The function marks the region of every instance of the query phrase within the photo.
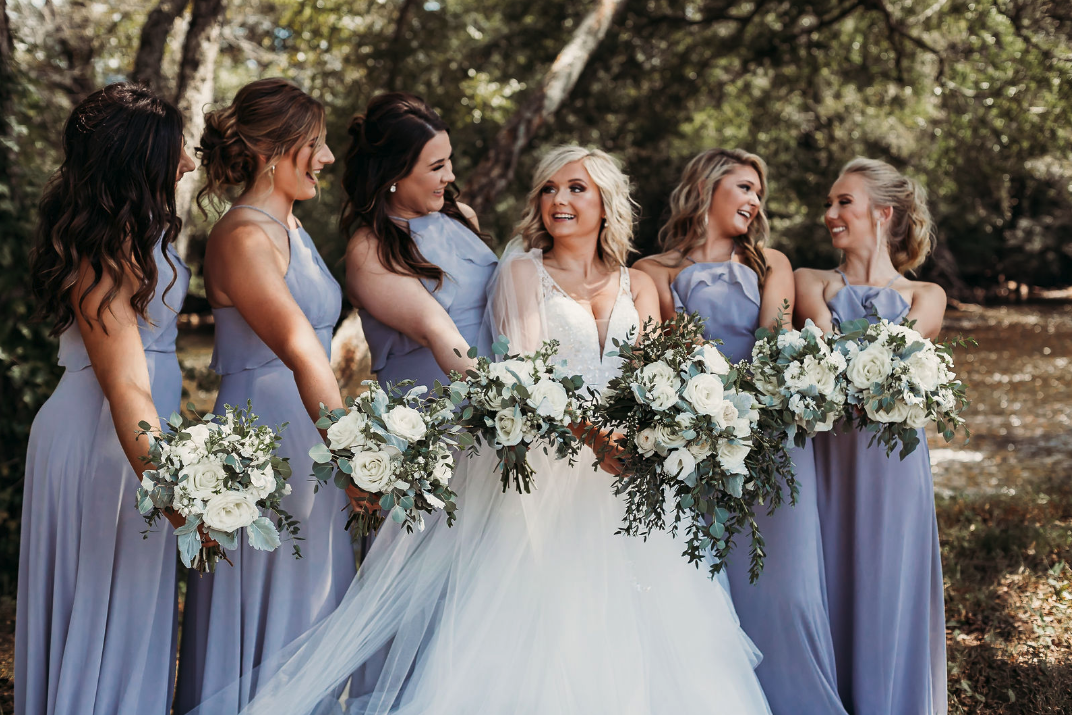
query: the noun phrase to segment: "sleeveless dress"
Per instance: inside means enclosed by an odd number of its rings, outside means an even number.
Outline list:
[[[176,543],[171,525],[164,521],[143,539],[146,524],[134,505],[138,480],[118,440],[109,405],[93,372],[78,326],[72,324],[60,337],[59,364],[66,369],[57,387],[36,416],[29,438],[22,518],[15,645],[15,712],[28,715],[88,713],[99,715],[126,713],[166,714],[170,708],[176,638]],[[139,321],[155,407],[164,418],[180,407],[182,377],[175,351],[177,317],[187,291],[190,273],[173,248],[157,249],[158,282],[147,312],[152,322]]]
[[[531,493],[503,492],[493,449],[463,462],[454,478],[460,509],[457,523],[449,530],[440,518],[423,531],[376,542],[340,609],[305,636],[246,712],[262,715],[342,712],[455,715],[549,714],[562,715],[638,715],[716,712],[744,715],[769,712],[753,669],[758,655],[737,624],[728,592],[680,557],[680,544],[664,532],[645,540],[615,535],[625,508],[611,488],[612,477],[594,467],[595,455],[585,447],[573,466],[533,449],[529,454],[538,488]],[[535,250],[503,259],[497,275],[512,275],[513,260],[525,260],[547,322],[543,337],[561,340],[559,358],[598,390],[620,369],[620,358],[604,354],[592,314],[562,291],[542,266],[542,254]],[[374,691],[340,708],[332,699],[338,684],[390,640],[391,650]],[[628,269],[621,268],[619,290],[606,332],[606,346],[636,330],[640,319],[631,298]],[[220,713],[208,703],[201,713]]]
[[[478,347],[481,355],[490,356],[492,337],[480,328],[486,305],[486,288],[498,261],[494,252],[470,230],[461,223],[441,212],[435,212],[408,220],[409,230],[418,249],[427,261],[438,266],[444,271],[443,281],[437,291],[434,281],[427,279],[420,280],[447,312],[469,345]],[[380,322],[364,308],[359,313],[372,360],[372,369],[381,384],[410,379],[431,389],[437,379],[444,383],[449,382],[437,363],[431,351],[403,333]]]
[[[285,541],[275,552],[257,551],[241,537],[238,550],[227,553],[235,566],[220,563],[213,574],[190,572],[184,614],[176,713],[185,712],[219,690],[231,713],[247,702],[257,687],[256,681],[246,681],[241,688],[229,686],[335,609],[357,571],[350,536],[343,528],[346,496],[332,485],[314,495],[309,448],[321,438],[304,407],[291,370],[261,341],[235,307],[214,308],[216,339],[212,366],[222,377],[215,409],[221,413],[225,404],[244,404],[250,399],[261,422],[276,428],[287,422],[278,454],[290,458],[292,492],[282,504],[300,523],[302,559],[293,558],[291,544]],[[308,233],[303,228],[291,229],[279,222],[289,234],[290,258],[285,280],[290,292],[316,332],[326,353],[330,351],[331,334],[341,311],[341,289],[322,260]]]
[[[846,433],[824,433],[815,438],[822,539],[839,690],[849,711],[861,715],[929,715],[947,712],[943,583],[932,477],[927,442],[923,433],[917,449],[901,462],[896,451],[888,458],[880,445],[868,447],[869,434],[854,431]],[[835,323],[878,315],[894,322],[906,316],[911,305],[893,288],[852,285],[840,270],[845,285],[828,303]]]
[[[796,506],[784,505],[772,515],[756,514],[766,546],[765,567],[754,585],[749,583],[747,549],[741,548],[727,563],[728,577],[740,624],[764,656],[756,671],[774,715],[844,715],[845,711],[838,696],[827,603],[816,493],[814,458],[811,442],[804,447],[790,450],[800,492]],[[761,295],[757,274],[748,266],[732,261],[691,264],[681,271],[670,286],[677,311],[696,312],[707,319],[703,335],[708,339],[722,339],[721,349],[732,362],[750,359],[760,318]]]

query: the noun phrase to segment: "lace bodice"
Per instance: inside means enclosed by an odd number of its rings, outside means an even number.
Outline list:
[[[632,300],[628,268],[621,267],[617,298],[609,316],[604,349],[600,350],[598,328],[592,313],[565,292],[543,267],[542,261],[538,261],[547,325],[548,338],[558,340],[560,344],[558,354],[571,373],[581,374],[586,385],[601,391],[620,370],[621,358],[606,353],[615,352],[614,339],[624,342],[634,339],[639,328],[639,314]]]

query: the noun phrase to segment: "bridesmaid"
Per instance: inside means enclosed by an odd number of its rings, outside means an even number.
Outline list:
[[[55,391],[36,416],[29,438],[22,519],[15,648],[15,712],[36,715],[68,713],[167,713],[170,705],[176,636],[175,539],[165,524],[142,537],[146,525],[133,504],[148,443],[135,439],[139,421],[159,424],[160,417],[180,408],[181,374],[175,351],[177,313],[185,297],[190,275],[172,246],[181,226],[175,208],[175,183],[195,166],[183,147],[181,114],[170,104],[133,84],[117,83],[93,93],[74,109],[63,130],[64,162],[44,190],[30,270],[40,317],[50,320],[60,341],[59,363],[66,369]]]
[[[451,160],[452,152],[448,125],[420,97],[398,91],[373,97],[365,113],[355,116],[348,127],[351,140],[342,181],[346,193],[341,229],[351,235],[346,261],[346,295],[359,309],[372,360],[372,368],[381,383],[411,379],[432,389],[435,379],[445,383],[448,370],[463,370],[471,364],[465,354],[470,346],[477,346],[481,354],[490,355],[491,336],[480,331],[486,302],[485,290],[497,264],[496,256],[481,239],[477,217],[471,208],[457,201]]]
[[[947,712],[943,584],[932,478],[926,438],[921,433],[920,446],[903,461],[876,445],[868,448],[869,434],[853,432],[820,434],[815,441],[822,537],[839,690],[848,710],[859,715],[913,715]],[[810,318],[826,331],[839,322],[878,315],[891,321],[916,320],[916,329],[930,339],[939,333],[946,304],[944,291],[937,285],[907,279],[904,274],[922,265],[934,241],[924,189],[884,162],[858,158],[847,164],[829,192],[825,221],[835,247],[843,251],[843,262],[836,270],[797,270],[798,322]]]
[[[770,232],[763,206],[767,191],[766,166],[758,156],[740,150],[710,149],[695,157],[687,166],[680,183],[670,197],[671,217],[659,235],[664,253],[638,261],[636,266],[653,277],[659,290],[662,316],[669,319],[676,311],[697,312],[706,319],[705,338],[723,340],[721,348],[733,362],[750,359],[757,327],[774,325],[785,301],[794,302],[794,280],[791,265],[783,253],[763,246]],[[810,445],[791,451],[800,492],[796,506],[784,506],[772,516],[758,515],[766,547],[765,568],[755,585],[748,583],[748,553],[742,550],[728,563],[728,576],[741,625],[764,655],[757,672],[774,714],[833,715],[845,712],[837,693],[825,590],[815,485],[814,456]]]
[[[204,265],[205,289],[215,318],[216,342],[212,366],[222,377],[216,407],[250,401],[262,422],[274,426],[287,423],[279,453],[291,459],[293,491],[283,506],[301,522],[303,559],[294,559],[286,543],[275,552],[255,551],[242,541],[231,566],[221,565],[212,575],[188,577],[176,712],[186,712],[209,695],[236,711],[253,696],[256,682],[269,674],[245,677],[335,608],[356,572],[353,548],[340,520],[347,498],[332,487],[314,497],[308,449],[321,437],[314,425],[321,403],[334,410],[344,404],[329,363],[330,338],[341,309],[341,292],[309,236],[292,214],[293,202],[317,197],[319,171],[335,159],[324,141],[324,110],[320,103],[284,79],[264,79],[248,84],[238,92],[231,106],[208,113],[199,151],[208,179],[200,197],[222,200],[231,187],[240,187],[240,194],[209,235]],[[233,692],[218,693],[227,684]]]

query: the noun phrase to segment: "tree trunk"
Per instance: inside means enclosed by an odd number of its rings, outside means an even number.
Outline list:
[[[359,392],[360,381],[371,378],[371,359],[367,343],[365,339],[358,310],[353,310],[342,322],[334,334],[331,345],[331,365],[341,388],[346,394],[355,395]]]
[[[176,19],[181,15],[187,6],[188,0],[161,0],[157,7],[150,12],[142,28],[139,47],[134,63],[131,80],[148,86],[158,93],[162,93],[161,67],[167,39]]]
[[[224,0],[193,0],[193,8],[184,43],[178,84],[176,92],[176,102],[185,120],[185,135],[189,149],[197,146],[204,127],[204,108],[213,101],[215,68],[219,49],[219,38],[225,6]],[[176,207],[184,226],[176,244],[176,249],[184,260],[189,258],[191,232],[190,225],[195,209],[194,203],[197,190],[203,180],[200,169],[179,182],[176,193]]]
[[[625,0],[598,0],[597,4],[577,28],[570,41],[562,50],[544,77],[538,89],[526,99],[493,139],[489,151],[471,173],[471,177],[465,192],[466,199],[479,215],[490,209],[499,193],[504,190],[512,178],[520,155],[540,128],[563,104],[576,84],[591,56],[610,28],[618,11],[625,5]]]
[[[390,65],[385,85],[388,90],[395,91],[397,87],[398,70],[405,54],[405,34],[413,9],[417,4],[419,0],[404,0],[396,19],[395,31],[387,51],[387,61]]]
[[[19,206],[18,196],[19,182],[15,180],[14,171],[18,165],[13,152],[14,98],[15,76],[13,62],[13,42],[5,0],[0,0],[0,186],[5,187],[10,194],[10,205]],[[0,219],[3,218],[3,204],[0,202]]]
[[[94,27],[93,10],[85,0],[74,0],[65,7],[61,17],[50,2],[48,6],[54,26],[57,51],[67,65],[68,75],[62,80],[54,83],[66,93],[72,107],[76,105],[96,89],[96,84],[93,74],[93,61],[95,53],[93,45]]]

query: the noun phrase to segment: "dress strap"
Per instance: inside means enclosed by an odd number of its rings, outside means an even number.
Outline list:
[[[841,269],[837,268],[836,271],[842,278],[846,287],[851,285],[847,277]]]
[[[619,293],[631,291],[629,269],[625,266],[620,266],[620,284]]]
[[[887,289],[892,287],[892,286],[901,276],[898,274],[887,283],[883,288],[883,289]]]
[[[264,215],[281,226],[287,231],[288,235],[292,229],[284,223],[264,209],[250,205],[232,205],[231,210],[238,208],[244,208],[256,211]]]

